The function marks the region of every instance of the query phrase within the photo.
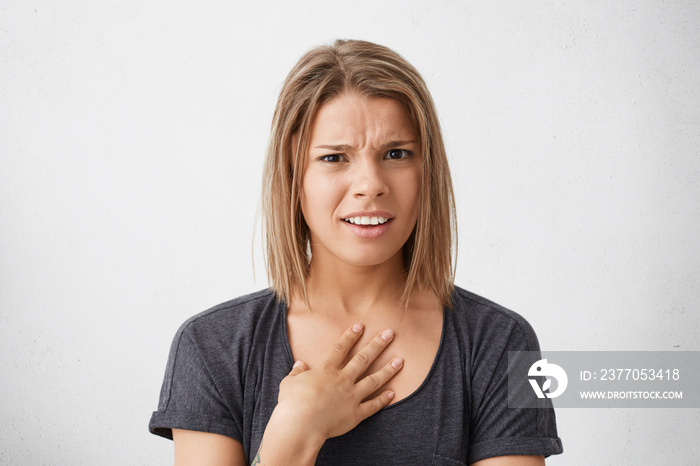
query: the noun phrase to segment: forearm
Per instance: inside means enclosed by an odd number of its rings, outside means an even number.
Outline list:
[[[275,409],[266,427],[260,447],[251,464],[258,466],[279,466],[292,464],[300,466],[314,466],[316,458],[325,440],[322,436],[310,432],[302,426],[298,419],[290,419],[282,410]]]

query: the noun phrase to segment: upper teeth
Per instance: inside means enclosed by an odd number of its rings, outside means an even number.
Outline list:
[[[358,225],[376,225],[386,223],[389,218],[381,217],[355,216],[357,217],[350,217],[343,220]]]

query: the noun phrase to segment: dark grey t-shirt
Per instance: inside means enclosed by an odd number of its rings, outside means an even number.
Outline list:
[[[454,310],[445,308],[441,342],[431,370],[423,383],[413,394],[385,408],[344,435],[327,441],[318,455],[318,465],[453,465],[468,464],[489,457],[505,455],[548,455],[562,453],[562,445],[557,433],[553,409],[513,409],[507,407],[507,351],[539,351],[535,332],[520,315],[457,287],[453,295]],[[172,439],[172,428],[211,432],[229,436],[242,442],[248,463],[258,448],[266,425],[276,404],[279,384],[292,368],[293,360],[286,330],[286,305],[278,302],[271,291],[265,290],[224,303],[189,319],[177,332],[171,350],[157,412],[153,413],[149,427],[152,433]]]

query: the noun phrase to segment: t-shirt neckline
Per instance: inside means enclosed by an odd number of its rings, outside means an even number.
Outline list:
[[[418,397],[425,388],[430,383],[434,373],[437,371],[437,366],[443,352],[444,342],[446,335],[446,328],[448,316],[447,308],[444,304],[442,307],[442,322],[441,335],[439,345],[429,371],[425,378],[417,388],[407,396],[396,402],[388,405],[381,409],[379,413],[386,411],[405,404],[411,400]],[[284,349],[287,356],[290,370],[295,361],[292,353],[287,326],[287,312],[288,308],[286,302],[282,301],[278,305],[281,312],[283,327]]]

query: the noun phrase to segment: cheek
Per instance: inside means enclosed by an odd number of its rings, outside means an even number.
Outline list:
[[[301,196],[301,204],[302,212],[308,223],[317,218],[327,217],[333,214],[338,205],[340,196],[338,184],[328,177],[322,176],[317,176],[313,173],[307,173],[303,181],[303,186]]]
[[[421,180],[421,173],[418,171],[414,171],[404,177],[398,185],[399,187],[399,198],[405,206],[413,208],[414,212],[417,213],[420,196]]]

